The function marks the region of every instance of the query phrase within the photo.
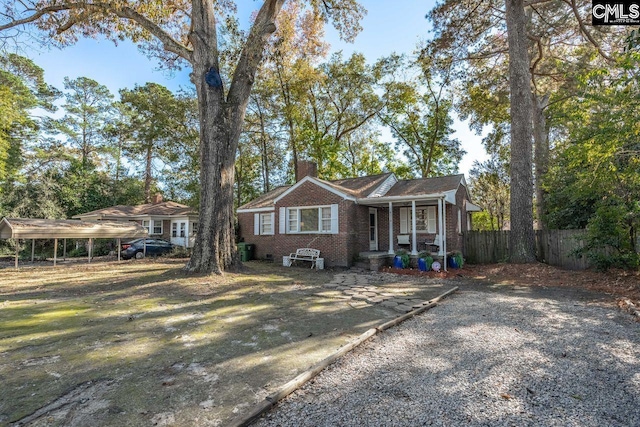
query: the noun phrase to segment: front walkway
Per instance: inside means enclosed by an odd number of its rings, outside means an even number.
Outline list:
[[[421,297],[416,294],[407,292],[406,289],[398,288],[391,288],[379,286],[369,285],[369,281],[368,276],[351,273],[344,274],[336,274],[331,282],[323,285],[325,288],[338,290],[348,297],[361,307],[379,304],[384,307],[390,308],[401,313],[405,313],[419,308],[428,304],[428,299]]]

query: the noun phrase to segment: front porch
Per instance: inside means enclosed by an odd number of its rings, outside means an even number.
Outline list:
[[[378,271],[383,267],[393,265],[393,261],[395,254],[390,254],[386,251],[368,251],[364,252],[360,252],[358,259],[354,264],[355,267],[361,268],[372,271]],[[430,256],[436,261],[439,261],[444,267],[444,256],[439,254],[438,252],[430,252]],[[418,261],[418,255],[410,255],[410,266],[413,268],[417,268]]]

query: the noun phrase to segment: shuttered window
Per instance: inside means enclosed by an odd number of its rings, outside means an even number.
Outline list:
[[[416,207],[416,232],[421,233],[436,233],[436,227],[437,223],[436,218],[436,206],[428,206],[426,207]],[[412,209],[408,207],[400,207],[400,234],[407,234],[412,232]]]

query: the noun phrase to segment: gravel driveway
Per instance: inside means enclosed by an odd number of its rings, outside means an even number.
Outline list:
[[[260,426],[399,426],[640,426],[640,325],[630,315],[577,294],[510,287],[494,291],[466,286],[433,309],[374,338],[330,367],[253,425]]]

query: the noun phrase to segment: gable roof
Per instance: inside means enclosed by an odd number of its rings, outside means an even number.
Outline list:
[[[383,197],[411,196],[444,193],[451,191],[456,191],[461,184],[464,183],[464,174],[454,175],[428,178],[424,178],[409,180],[400,180],[393,186],[389,190]]]
[[[454,193],[460,185],[466,185],[463,174],[439,177],[415,179],[411,180],[397,180],[392,172],[383,174],[334,180],[330,181],[308,176],[293,185],[281,186],[239,207],[238,212],[249,212],[272,211],[276,202],[306,182],[310,182],[347,199],[354,200],[372,201],[377,199],[389,197],[397,198],[417,196],[436,195],[441,197],[448,192],[447,199],[450,203],[455,203]]]
[[[243,210],[273,208],[274,200],[286,191],[292,187],[291,185],[284,185],[286,186],[281,186],[274,189],[243,205],[238,208],[239,211]]]
[[[328,181],[317,179],[320,181],[334,188],[339,191],[357,198],[366,197],[384,182],[387,178],[394,174],[390,173],[387,173],[362,177],[350,178]]]
[[[123,218],[149,216],[177,216],[196,215],[196,212],[188,206],[178,203],[170,201],[155,204],[127,205],[118,205],[89,212],[75,215],[71,218],[84,218],[88,217],[107,218]]]

